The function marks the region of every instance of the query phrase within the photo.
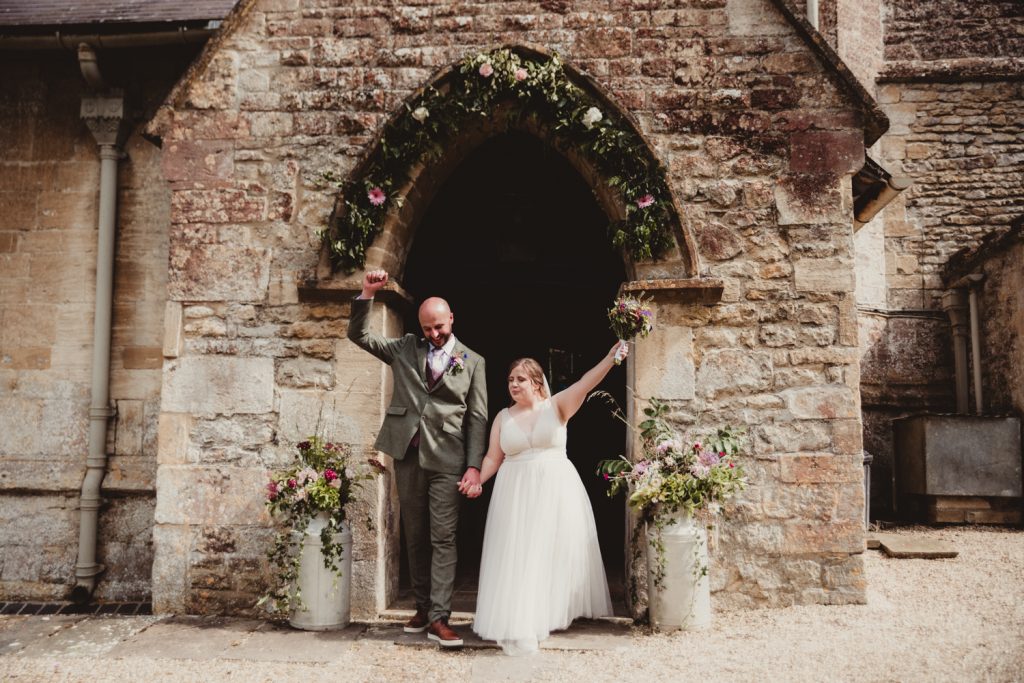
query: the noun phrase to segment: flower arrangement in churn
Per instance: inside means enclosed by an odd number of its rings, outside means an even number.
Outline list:
[[[624,458],[602,461],[597,472],[609,483],[609,497],[625,490],[629,505],[640,513],[634,539],[641,537],[642,526],[646,525],[655,532],[648,534],[648,542],[658,554],[658,570],[654,576],[656,586],[661,587],[665,569],[664,550],[660,533],[675,513],[683,512],[692,515],[708,527],[721,511],[723,502],[745,488],[747,483],[742,466],[734,460],[740,449],[741,431],[728,427],[721,428],[701,441],[687,443],[666,418],[670,406],[653,398],[644,412],[646,419],[639,424],[643,458],[634,463]],[[639,548],[634,544],[634,557],[639,556]],[[706,573],[707,567],[701,567],[701,573]]]
[[[626,296],[619,297],[613,304],[608,313],[611,330],[620,341],[627,342],[637,337],[645,338],[653,329],[653,314],[642,294],[638,297]],[[619,351],[617,350],[614,359],[616,365],[621,364],[622,359]]]
[[[348,517],[348,506],[358,488],[384,470],[384,465],[370,458],[365,466],[354,464],[351,450],[347,445],[328,442],[317,436],[312,436],[297,445],[298,459],[291,467],[269,474],[270,480],[266,487],[266,505],[272,516],[283,523],[284,528],[278,532],[268,556],[275,571],[273,585],[257,604],[271,602],[276,609],[285,612],[294,607],[302,607],[301,593],[295,583],[299,571],[302,545],[306,530],[313,518],[321,515],[326,517],[320,536],[324,566],[337,575],[340,571],[338,564],[345,550],[335,539]]]

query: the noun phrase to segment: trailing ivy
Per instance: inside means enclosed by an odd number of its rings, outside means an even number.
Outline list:
[[[612,223],[608,231],[614,245],[624,247],[636,261],[659,257],[673,244],[669,226],[671,202],[663,168],[651,156],[642,139],[619,114],[600,107],[600,103],[569,79],[557,54],[550,57],[525,56],[504,47],[465,58],[440,87],[428,87],[405,105],[405,110],[386,125],[378,145],[356,176],[341,184],[343,203],[334,230],[325,230],[320,237],[328,243],[334,265],[348,273],[365,266],[366,250],[381,230],[388,209],[401,207],[404,198],[398,193],[415,165],[439,158],[459,129],[477,117],[492,117],[500,104],[512,103],[515,117],[533,117],[552,126],[560,140],[583,151],[626,204],[626,219]]]

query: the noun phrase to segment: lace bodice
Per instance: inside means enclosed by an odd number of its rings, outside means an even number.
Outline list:
[[[504,409],[500,415],[502,421],[500,430],[500,445],[506,456],[514,456],[525,451],[534,450],[560,449],[564,450],[567,438],[567,426],[561,423],[553,401],[549,398],[540,406],[532,429],[529,433],[521,425],[517,418],[510,413],[508,408]]]

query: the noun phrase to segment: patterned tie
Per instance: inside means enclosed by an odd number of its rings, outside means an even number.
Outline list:
[[[432,390],[436,385],[443,374],[444,371],[436,372],[431,361],[432,354],[436,354],[440,355],[443,352],[439,349],[431,348],[428,353],[426,365],[426,374],[428,389]]]

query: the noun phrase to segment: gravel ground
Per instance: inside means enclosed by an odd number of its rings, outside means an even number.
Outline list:
[[[240,681],[309,681],[452,680],[647,681],[669,680],[788,681],[1024,681],[1024,530],[951,527],[942,529],[902,528],[897,533],[942,539],[954,543],[961,554],[953,560],[894,560],[876,551],[867,551],[868,605],[851,606],[814,606],[717,614],[711,630],[670,635],[650,634],[636,628],[615,650],[545,651],[527,658],[508,658],[492,650],[445,652],[365,639],[350,643],[341,660],[331,664],[215,659],[205,660],[0,656],[0,679],[7,681],[117,681],[140,678],[148,683],[201,680]]]

